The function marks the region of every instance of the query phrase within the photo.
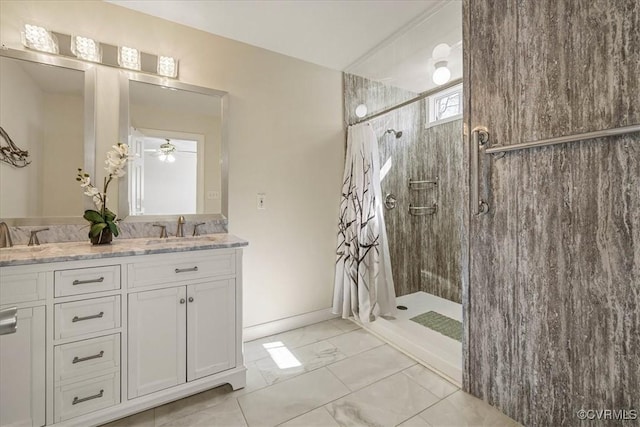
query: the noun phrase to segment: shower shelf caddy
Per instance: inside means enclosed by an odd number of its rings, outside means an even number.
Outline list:
[[[435,178],[427,180],[416,180],[410,179],[408,184],[409,190],[428,190],[432,188],[437,188],[439,178],[436,176]],[[435,203],[431,206],[412,206],[410,203],[408,211],[410,215],[414,216],[418,216],[435,215],[437,211],[437,203]]]

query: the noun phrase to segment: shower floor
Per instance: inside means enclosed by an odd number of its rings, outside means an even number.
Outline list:
[[[421,362],[439,372],[459,385],[462,381],[462,343],[410,320],[414,317],[429,311],[434,311],[443,315],[462,322],[462,305],[424,292],[417,292],[412,294],[402,296],[397,298],[397,305],[405,306],[408,310],[397,310],[395,319],[386,319],[380,318],[369,324],[362,324],[363,327],[378,335],[391,344],[402,350]]]

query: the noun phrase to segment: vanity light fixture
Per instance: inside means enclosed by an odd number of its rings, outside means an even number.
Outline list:
[[[177,79],[178,75],[178,59],[168,56],[163,56],[140,51],[139,49],[127,46],[118,46],[102,42],[98,40],[83,36],[71,35],[54,31],[32,24],[25,24],[21,32],[22,44],[27,48],[65,57],[76,58],[83,61],[96,63],[111,67],[122,68]]]
[[[98,62],[98,63],[102,61],[102,51],[100,45],[100,43],[90,38],[79,36],[73,36],[71,40],[71,49],[72,53],[76,55],[77,58],[82,60],[94,62]]]
[[[178,73],[178,62],[175,58],[167,56],[158,56],[157,65],[157,74],[168,77],[172,78],[176,78]]]
[[[447,61],[440,61],[435,63],[435,70],[432,76],[433,81],[438,85],[442,85],[446,83],[450,80],[451,76],[451,72],[447,66]]]
[[[121,67],[133,70],[140,71],[141,67],[141,58],[140,51],[137,49],[124,46],[120,46],[118,49],[118,63]]]
[[[49,53],[58,54],[59,51],[57,38],[49,31],[42,27],[25,23],[24,29],[22,32],[22,42],[25,47],[36,50]]]

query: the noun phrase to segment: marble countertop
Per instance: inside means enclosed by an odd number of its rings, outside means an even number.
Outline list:
[[[123,239],[114,239],[113,244],[95,246],[88,242],[76,242],[48,243],[37,246],[15,246],[11,248],[0,248],[0,267],[32,264],[83,260],[174,252],[182,252],[198,250],[244,247],[248,245],[247,241],[227,233],[220,233],[193,237],[149,238]]]

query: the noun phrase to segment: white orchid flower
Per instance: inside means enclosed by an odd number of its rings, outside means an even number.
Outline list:
[[[91,183],[90,177],[82,177],[80,186],[84,188],[92,184]]]
[[[94,197],[93,195],[93,201],[96,206],[99,210],[102,209],[102,199],[99,195],[95,195]]]
[[[118,144],[113,146],[113,150],[107,152],[107,158],[105,161],[105,169],[109,174],[104,180],[104,188],[102,192],[91,183],[91,178],[84,172],[82,168],[78,168],[78,175],[76,180],[80,182],[80,186],[85,189],[84,194],[91,197],[98,210],[106,209],[106,204],[108,200],[106,195],[109,185],[114,178],[124,177],[125,173],[124,169],[129,158],[129,154],[128,145],[124,144]]]
[[[92,187],[88,187],[85,191],[84,194],[90,197],[93,197],[101,193],[99,191],[96,187],[90,186]]]
[[[116,153],[122,157],[128,157],[128,145],[126,144],[119,144],[112,146],[114,149]]]

